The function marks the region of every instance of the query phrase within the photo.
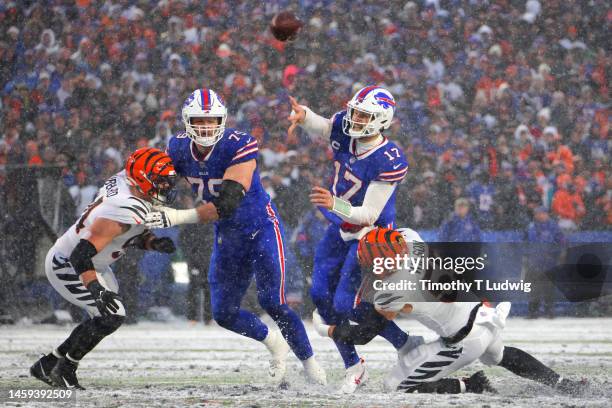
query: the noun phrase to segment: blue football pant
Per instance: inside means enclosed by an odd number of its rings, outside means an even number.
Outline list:
[[[328,228],[323,238],[319,243],[315,251],[311,295],[319,313],[326,323],[332,325],[337,325],[349,319],[358,323],[362,321],[362,316],[365,309],[371,309],[373,305],[362,302],[356,305],[356,296],[361,283],[361,272],[357,259],[357,240],[346,242],[341,238],[338,225],[331,224]],[[398,349],[405,344],[408,337],[394,322],[389,321],[380,335],[393,344]],[[335,342],[347,368],[360,361],[354,345],[343,342]]]
[[[279,327],[284,337],[299,360],[304,360],[312,356],[313,352],[303,324],[297,314],[285,304],[285,265],[282,227],[278,220],[273,220],[258,230],[247,234],[241,232],[216,229],[215,244],[210,262],[209,277],[213,318],[221,326],[236,333],[261,341],[268,335],[268,327],[254,314],[239,307],[253,276],[255,276],[259,304],[269,314]]]

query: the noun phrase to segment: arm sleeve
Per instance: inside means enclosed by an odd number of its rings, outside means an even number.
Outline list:
[[[364,322],[357,325],[351,325],[348,321],[336,326],[331,337],[335,341],[340,341],[355,345],[364,345],[368,343],[382,331],[387,323],[387,321],[381,316],[367,316]],[[373,313],[377,313],[374,310]]]
[[[394,191],[396,187],[395,183],[385,182],[371,182],[367,188],[363,202],[361,206],[355,207],[351,206],[348,202],[334,196],[334,207],[332,211],[345,221],[358,225],[373,225],[379,217],[381,213]]]
[[[304,121],[300,126],[304,129],[311,139],[321,138],[325,138],[329,139],[331,135],[332,125],[332,120],[323,117],[315,113],[309,108],[305,106],[301,106],[305,109],[306,113]]]

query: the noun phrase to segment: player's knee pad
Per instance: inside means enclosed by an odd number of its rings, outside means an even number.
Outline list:
[[[112,334],[115,331],[122,325],[125,320],[125,316],[112,314],[107,316],[98,316],[93,318],[94,323],[96,332],[105,336]]]

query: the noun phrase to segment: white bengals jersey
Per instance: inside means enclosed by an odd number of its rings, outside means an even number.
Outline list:
[[[152,207],[150,203],[131,194],[124,170],[114,176],[108,179],[100,189],[95,199],[85,210],[78,220],[56,242],[54,246],[56,251],[69,257],[75,247],[81,239],[87,239],[89,235],[88,229],[97,218],[103,218],[119,222],[130,227],[126,232],[116,237],[101,251],[91,259],[97,271],[102,270],[114,262],[125,253],[125,249],[133,239],[146,231],[145,222],[145,215],[150,212]]]
[[[390,305],[387,309],[399,311],[406,303],[412,304],[413,310],[406,316],[416,320],[442,337],[448,337],[454,335],[467,324],[470,314],[474,308],[480,302],[457,302],[447,303],[431,299],[428,301],[419,301],[419,295],[411,291],[407,291],[402,293],[408,297],[404,300],[398,299],[395,304]],[[418,256],[427,257],[427,250],[424,244],[420,254],[417,249],[418,243],[425,243],[417,232],[408,228],[397,229],[402,235],[408,245],[411,254],[418,253]],[[422,271],[416,269],[413,274],[411,270],[403,270],[397,272],[389,277],[388,281],[413,281],[420,286],[419,280],[423,278]],[[395,295],[401,295],[402,291],[396,291]],[[427,299],[425,294],[423,294],[423,300]]]
[[[411,304],[413,308],[411,313],[406,316],[416,320],[437,334],[442,337],[449,337],[454,335],[467,324],[471,313],[474,308],[481,303],[477,302],[455,302],[451,303],[437,302],[415,302]]]

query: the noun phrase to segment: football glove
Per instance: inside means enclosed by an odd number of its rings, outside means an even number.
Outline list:
[[[122,300],[119,295],[105,288],[96,280],[94,280],[87,287],[94,298],[96,305],[101,315],[106,316],[113,314],[117,314],[123,307]]]
[[[156,207],[155,210],[149,213],[145,216],[145,225],[149,228],[168,228],[175,225],[197,223],[198,221],[198,215],[196,209],[183,210],[179,210],[167,207]]]

